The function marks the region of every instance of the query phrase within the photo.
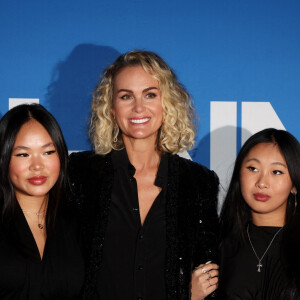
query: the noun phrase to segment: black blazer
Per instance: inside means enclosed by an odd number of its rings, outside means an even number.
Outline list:
[[[173,154],[168,154],[168,172],[166,202],[166,240],[167,244],[166,251],[165,276],[167,299],[172,300],[190,299],[190,283],[192,270],[201,263],[209,261],[216,261],[216,255],[218,231],[218,218],[216,209],[218,189],[218,179],[215,173],[196,163]],[[75,198],[74,202],[80,210],[83,223],[83,234],[85,238],[87,264],[86,279],[84,289],[84,299],[91,299],[95,291],[96,274],[101,266],[105,232],[109,214],[113,180],[113,168],[110,154],[104,155],[98,155],[93,152],[80,152],[71,154],[70,159],[70,176]],[[214,294],[206,298],[207,299],[214,298]]]

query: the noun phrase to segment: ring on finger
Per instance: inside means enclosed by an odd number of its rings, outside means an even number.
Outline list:
[[[201,267],[201,271],[203,274],[207,272],[205,268],[203,267]]]

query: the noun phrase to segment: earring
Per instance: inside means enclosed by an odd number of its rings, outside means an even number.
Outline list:
[[[113,141],[115,142],[113,143],[117,143],[118,142],[118,138],[119,128],[117,124],[118,123],[115,123],[113,131],[113,135],[117,134],[116,135],[116,136]]]
[[[294,192],[295,202],[295,211],[297,207],[297,201],[296,194],[297,196],[297,191]]]

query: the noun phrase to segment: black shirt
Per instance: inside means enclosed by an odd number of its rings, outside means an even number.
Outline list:
[[[18,205],[15,220],[9,227],[1,225],[0,228],[0,299],[19,300],[37,300],[41,299],[64,300],[79,299],[80,293],[84,278],[84,268],[80,245],[74,220],[61,214],[57,215],[54,231],[47,239],[44,250],[43,258],[41,259],[36,243],[21,208]]]
[[[165,214],[165,186],[167,179],[167,160],[165,156],[162,156],[155,182],[155,185],[163,188],[155,200],[145,219],[143,226],[141,224],[138,199],[137,184],[134,177],[135,169],[130,163],[125,149],[121,151],[112,151],[112,161],[114,169],[114,181],[113,185],[112,198],[105,237],[103,256],[103,263],[97,278],[97,293],[99,299],[112,300],[152,299],[159,300],[166,300],[164,275],[165,267],[166,229]]]
[[[285,299],[280,296],[285,288],[286,280],[284,264],[282,260],[281,249],[282,229],[276,237],[268,250],[262,260],[261,272],[258,272],[258,261],[248,240],[246,245],[237,246],[239,245],[237,240],[233,238],[226,239],[221,250],[221,264],[220,268],[221,272],[220,280],[220,299],[225,300],[272,300]],[[249,223],[249,234],[254,248],[259,258],[261,258],[268,246],[270,242],[280,227],[259,227]]]

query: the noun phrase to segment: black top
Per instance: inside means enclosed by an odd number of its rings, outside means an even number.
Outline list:
[[[143,225],[141,225],[139,210],[137,184],[134,176],[135,172],[135,168],[129,161],[126,150],[112,152],[112,161],[115,175],[113,185],[109,217],[105,237],[105,243],[103,253],[103,263],[97,278],[97,295],[99,299],[112,300],[121,299],[119,300],[147,299],[166,300],[164,274],[166,238],[165,209],[165,202],[164,187],[166,183],[167,171],[167,162],[164,156],[162,157],[155,182],[155,185],[161,187],[162,190],[157,197],[148,213]]]
[[[282,240],[282,229],[276,237],[261,262],[261,272],[258,272],[258,261],[248,239],[246,245],[241,245],[238,249],[238,241],[233,238],[229,238],[224,241],[221,249],[220,299],[241,300],[273,300],[284,299],[279,297],[285,288],[286,279],[285,274],[284,264],[282,260],[280,245]],[[259,258],[263,255],[272,239],[280,227],[258,227],[249,223],[249,234],[254,248]]]
[[[169,153],[164,153],[167,163],[167,179],[165,215],[166,229],[166,240],[164,266],[164,276],[166,300],[190,300],[190,281],[193,268],[201,263],[209,261],[216,261],[216,251],[218,231],[218,218],[216,210],[218,187],[218,179],[215,173],[194,162]],[[106,155],[99,155],[93,152],[79,152],[71,154],[69,167],[74,198],[73,202],[81,213],[85,243],[84,244],[87,258],[86,277],[83,297],[87,300],[94,299],[97,291],[98,275],[103,263],[103,250],[106,246],[106,240],[105,236],[110,215],[111,200],[115,173],[112,163],[112,152]],[[208,296],[206,300],[215,298],[215,293]],[[127,241],[119,247],[126,247]]]
[[[0,299],[19,300],[26,300],[51,299],[56,300],[79,299],[79,296],[83,282],[84,272],[83,260],[81,254],[81,250],[79,246],[75,224],[68,218],[58,214],[56,219],[54,232],[46,242],[42,261],[39,252],[33,236],[24,215],[18,205],[14,222],[7,229],[1,224],[0,229]]]

